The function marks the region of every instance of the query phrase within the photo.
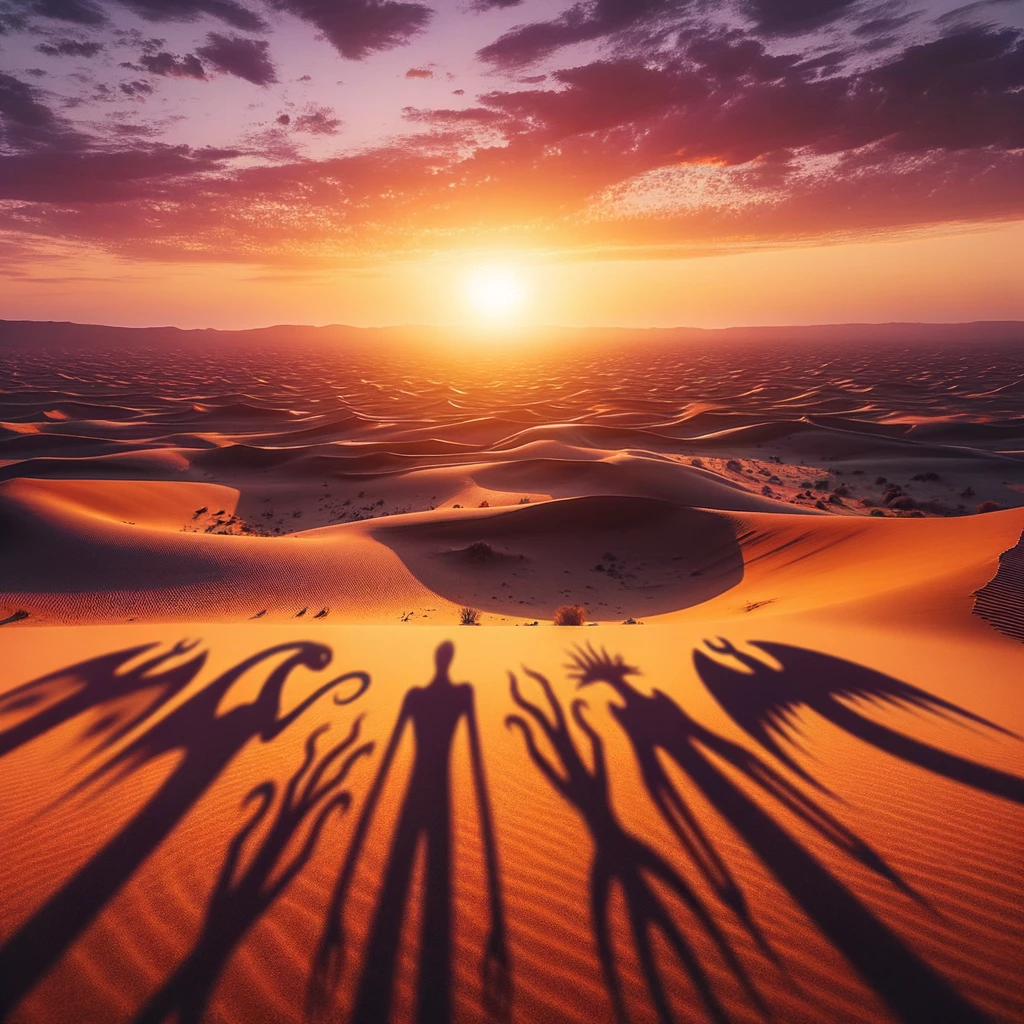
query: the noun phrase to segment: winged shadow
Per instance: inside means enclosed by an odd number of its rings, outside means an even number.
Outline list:
[[[749,671],[743,672],[713,659],[699,649],[692,654],[697,673],[726,713],[753,739],[798,774],[808,777],[778,741],[796,746],[797,714],[801,707],[808,708],[854,736],[894,756],[967,786],[1024,804],[1024,779],[971,761],[915,739],[858,713],[861,705],[894,706],[918,709],[965,723],[974,723],[1013,737],[1014,733],[980,716],[904,682],[852,662],[801,647],[753,640],[751,645],[765,652],[783,667],[779,671],[720,638],[717,644],[705,641],[712,651],[730,656]]]
[[[157,647],[157,643],[140,645],[87,660],[16,687],[0,696],[0,720],[18,718],[0,732],[0,757],[93,709],[110,708],[87,729],[86,736],[100,740],[99,749],[112,746],[169,702],[193,680],[205,664],[206,652],[201,652],[187,661],[169,668],[161,668],[168,662],[195,649],[198,643],[181,641],[165,652],[148,659],[127,670],[120,670],[140,655]]]
[[[660,755],[672,761],[712,804],[818,928],[901,1020],[910,1024],[979,1024],[987,1019],[893,933],[854,894],[732,777],[722,764],[746,779],[760,793],[796,814],[824,838],[903,889],[901,881],[873,850],[751,752],[698,723],[665,693],[655,688],[649,696],[627,682],[628,676],[639,672],[621,659],[578,649],[573,664],[580,685],[609,684],[621,701],[608,707],[628,738],[650,794],[663,813],[685,803],[659,762]]]

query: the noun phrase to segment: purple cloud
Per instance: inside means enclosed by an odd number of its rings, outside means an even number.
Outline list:
[[[196,55],[206,60],[218,70],[258,85],[264,86],[277,81],[276,70],[268,55],[269,45],[268,41],[236,36],[227,36],[210,32],[206,46],[197,48]]]

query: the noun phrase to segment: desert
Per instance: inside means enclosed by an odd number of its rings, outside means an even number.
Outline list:
[[[50,346],[27,345],[11,323],[5,326],[0,462],[3,821],[2,1011],[10,1021],[416,1020],[1015,1021],[1024,1010],[1019,983],[1024,721],[1022,710],[1024,422],[1019,344],[977,325],[969,366],[960,343],[917,337],[845,345],[829,360],[801,337],[758,349],[756,339],[562,336],[469,358],[461,341],[442,359],[415,338],[325,337],[282,346],[281,337],[183,336],[156,359],[144,340],[82,345],[56,324]],[[554,625],[562,606],[582,608],[580,627]]]

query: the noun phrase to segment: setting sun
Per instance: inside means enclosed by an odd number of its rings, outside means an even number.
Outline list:
[[[464,280],[464,295],[471,309],[479,316],[493,320],[509,320],[520,310],[526,300],[526,290],[520,274],[512,268],[496,266],[474,268]]]

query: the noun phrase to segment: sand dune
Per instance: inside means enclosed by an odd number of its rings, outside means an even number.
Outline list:
[[[644,347],[527,345],[517,354],[404,342],[389,355],[351,331],[341,352],[298,332],[290,349],[271,331],[254,348],[146,334],[179,347],[167,361],[127,347],[9,348],[0,353],[0,756],[5,777],[0,816],[0,1018],[19,1024],[298,1021],[708,1021],[729,1024],[1011,1024],[1024,1017],[1020,985],[1024,778],[1023,374],[1014,348],[981,342],[967,361],[958,347],[894,341],[861,347],[721,341]],[[555,628],[556,608],[577,603],[590,626]],[[462,607],[477,611],[483,628],[458,627]]]

